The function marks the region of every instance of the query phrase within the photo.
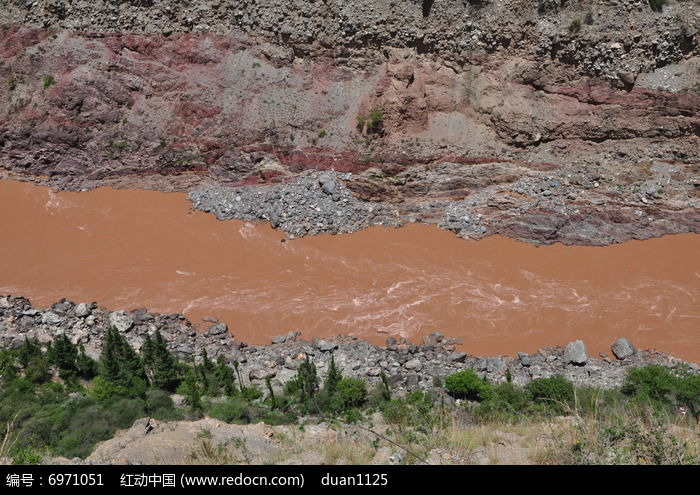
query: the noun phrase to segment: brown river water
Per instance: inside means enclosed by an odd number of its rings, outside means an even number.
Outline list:
[[[607,352],[614,339],[624,336],[641,348],[655,348],[700,363],[700,235],[685,234],[602,247],[554,246],[538,247],[497,236],[468,242],[435,227],[414,224],[398,229],[376,227],[348,235],[325,235],[281,242],[285,235],[266,226],[237,221],[218,222],[212,215],[192,211],[184,194],[103,188],[83,193],[56,192],[31,184],[5,180],[0,181],[0,293],[28,296],[36,306],[46,307],[62,297],[78,302],[95,301],[111,309],[144,307],[162,313],[182,312],[194,322],[207,315],[220,317],[239,339],[256,344],[268,343],[271,337],[294,330],[306,338],[347,333],[381,344],[389,336],[403,336],[414,342],[434,330],[463,340],[462,351],[478,355],[516,354],[581,338],[591,353]]]

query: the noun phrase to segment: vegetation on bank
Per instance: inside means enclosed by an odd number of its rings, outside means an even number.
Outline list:
[[[616,391],[576,386],[561,376],[537,379],[522,388],[509,382],[492,384],[468,369],[445,378],[443,392],[416,391],[395,397],[384,374],[377,385],[370,387],[360,379],[344,377],[333,357],[322,377],[309,357],[300,363],[295,377],[281,390],[274,389],[269,375],[260,388],[244,381],[237,362],[229,364],[222,355],[214,362],[203,351],[197,364],[179,361],[170,353],[159,331],[147,338],[138,353],[116,329],[109,329],[105,335],[100,360],[95,362],[65,336],[57,339],[44,351],[36,341],[26,340],[19,349],[0,351],[0,457],[10,456],[15,463],[37,463],[45,456],[86,457],[98,442],[111,438],[117,430],[130,427],[137,418],[149,417],[161,420],[195,419],[206,415],[231,423],[252,423],[262,421],[271,424],[295,423],[301,418],[366,424],[372,413],[380,412],[397,446],[405,446],[408,462],[420,462],[431,447],[449,447],[462,441],[466,426],[547,423],[566,416],[574,420],[569,437],[540,457],[541,462],[598,463],[697,463],[697,454],[689,443],[673,434],[673,424],[697,425],[700,409],[700,376],[685,370],[673,371],[655,364],[630,370],[622,388]],[[170,395],[176,392],[184,397],[186,407],[176,407]]]

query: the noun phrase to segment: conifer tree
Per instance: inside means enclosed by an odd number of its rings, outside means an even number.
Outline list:
[[[199,388],[198,380],[194,369],[190,368],[187,372],[183,381],[178,390],[181,393],[185,396],[185,400],[192,410],[197,411],[202,410],[203,406],[201,400],[201,394]]]
[[[49,356],[49,361],[59,369],[59,374],[64,378],[73,374],[77,371],[76,362],[78,355],[78,348],[69,340],[67,336],[63,335],[54,341],[53,345],[50,349]]]
[[[147,333],[140,351],[142,360],[147,371],[153,367],[154,361],[154,356],[155,352],[154,347],[155,347],[154,343]]]
[[[119,358],[119,349],[116,340],[115,334],[117,331],[113,328],[109,328],[105,332],[100,360],[100,375],[106,380],[119,385],[121,376]]]
[[[234,371],[231,367],[226,364],[226,359],[223,355],[219,355],[217,359],[217,364],[214,373],[217,380],[223,387],[225,395],[230,397],[236,394]]]
[[[132,395],[142,395],[145,391],[147,380],[142,361],[134,349],[130,346],[125,337],[118,332],[115,328],[109,328],[105,334],[100,362],[100,375],[106,380],[123,387],[131,392]]]
[[[42,352],[37,340],[35,338],[31,340],[25,337],[24,342],[18,351],[18,359],[20,364],[23,368],[27,368],[32,361],[38,357],[42,356]]]
[[[277,409],[277,402],[272,385],[271,384],[272,375],[268,375],[265,377],[265,381],[268,391],[271,402],[271,409],[273,410]]]
[[[302,401],[312,397],[317,391],[319,383],[315,364],[309,360],[308,354],[305,361],[300,364],[296,378]]]
[[[115,329],[119,350],[119,356],[120,366],[122,370],[123,377],[125,381],[131,381],[135,378],[145,382],[147,381],[145,371],[140,357],[130,345],[124,336],[122,335]]]
[[[85,350],[83,345],[81,344],[79,348],[79,352],[78,356],[76,360],[76,369],[79,376],[88,380],[94,377],[97,373],[97,362],[90,357],[86,355]]]
[[[155,339],[151,345],[150,354],[152,377],[152,385],[157,388],[173,392],[180,382],[176,359],[170,352],[164,339],[158,330],[155,335]]]
[[[336,392],[338,384],[342,378],[342,374],[340,370],[336,365],[334,358],[334,355],[332,355],[328,370],[325,377],[324,386],[324,392],[326,396],[330,397]]]
[[[5,383],[10,383],[17,377],[19,370],[16,364],[16,354],[10,350],[0,350],[0,379]]]

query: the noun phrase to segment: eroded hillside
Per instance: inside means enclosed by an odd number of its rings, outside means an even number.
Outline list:
[[[391,223],[417,220],[438,224],[471,239],[497,233],[529,241],[603,244],[670,233],[700,231],[700,146],[700,59],[698,53],[700,6],[692,1],[669,1],[657,12],[644,0],[608,2],[496,1],[232,2],[69,2],[54,0],[30,5],[12,1],[0,15],[4,33],[0,49],[0,163],[6,175],[23,176],[60,188],[79,190],[104,185],[192,190],[196,207],[217,212],[221,218],[257,218],[275,222],[294,236],[354,229],[326,225],[317,213],[293,210],[287,200],[331,201],[333,206],[363,201],[391,211]],[[305,177],[309,170],[330,171],[327,175]],[[350,214],[348,224],[364,225]]]

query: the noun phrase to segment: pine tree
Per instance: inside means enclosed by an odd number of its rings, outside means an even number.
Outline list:
[[[90,357],[86,355],[85,350],[83,345],[81,344],[79,349],[79,353],[76,362],[76,367],[78,375],[85,379],[92,379],[97,373],[97,362]]]
[[[305,361],[300,364],[296,378],[302,401],[312,397],[317,391],[319,383],[315,364],[309,360],[308,354]]]
[[[153,367],[154,362],[155,346],[149,335],[147,334],[144,341],[140,351],[142,360],[147,370]]]
[[[16,353],[11,350],[7,349],[5,350],[0,350],[0,378],[3,383],[9,383],[16,379],[19,372],[19,370],[16,364]]]
[[[234,370],[226,364],[226,359],[223,355],[219,355],[217,359],[217,364],[214,373],[217,380],[223,387],[225,395],[230,397],[235,395],[236,393]]]
[[[207,351],[203,348],[201,351],[200,355],[202,359],[201,367],[208,373],[210,373],[214,371],[214,366],[213,362],[209,359]]]
[[[233,364],[239,384],[239,389],[240,387],[241,392],[243,392],[244,388],[240,372],[239,367],[240,364],[238,360],[233,360]]]
[[[181,386],[177,390],[185,396],[185,400],[192,410],[197,411],[202,410],[203,406],[201,400],[201,394],[199,388],[198,380],[194,369],[190,368],[186,374]]]
[[[121,373],[119,359],[119,348],[116,341],[117,335],[116,337],[117,330],[113,328],[110,328],[105,332],[100,360],[100,375],[107,381],[117,384],[121,384]]]
[[[100,362],[100,375],[106,380],[129,390],[132,396],[139,396],[145,393],[147,380],[142,361],[134,349],[130,346],[125,337],[114,328],[109,328],[105,334]]]
[[[165,341],[159,331],[157,331],[150,350],[151,355],[152,385],[157,388],[173,392],[180,382],[176,359],[169,350]]]
[[[135,378],[145,382],[147,381],[144,367],[140,357],[134,349],[130,345],[124,336],[120,334],[115,330],[117,337],[119,352],[119,360],[123,378],[126,381],[131,381]]]
[[[20,364],[23,368],[27,368],[32,361],[36,358],[42,356],[42,352],[40,347],[36,338],[30,340],[25,337],[24,343],[23,344],[18,351],[18,359]]]
[[[271,384],[272,375],[267,375],[265,378],[265,382],[268,389],[269,396],[271,401],[271,409],[274,410],[277,408],[277,403],[273,388]]]
[[[332,355],[328,370],[325,377],[324,386],[324,392],[326,396],[330,397],[336,392],[338,383],[343,379],[342,374],[340,370],[336,365],[334,358],[334,355]]]
[[[67,336],[63,335],[54,341],[53,345],[50,349],[49,356],[49,361],[59,369],[59,374],[64,378],[73,374],[77,371],[76,365],[76,361],[78,357],[78,348],[69,340]]]

